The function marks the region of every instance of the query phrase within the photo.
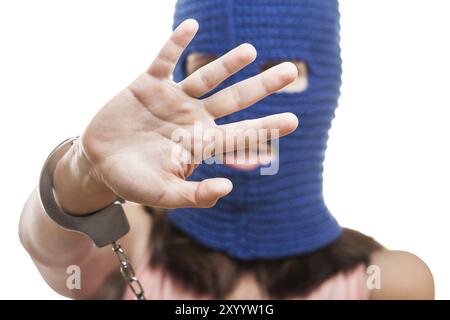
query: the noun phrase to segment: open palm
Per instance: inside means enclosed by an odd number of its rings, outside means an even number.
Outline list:
[[[224,135],[225,130],[250,129],[279,129],[279,135],[283,136],[296,129],[298,121],[294,114],[281,114],[217,126],[214,120],[247,107],[292,82],[297,77],[297,69],[292,63],[283,63],[260,74],[224,89],[205,99],[199,98],[216,87],[227,78],[253,61],[256,56],[256,51],[250,44],[244,44],[234,49],[222,57],[201,68],[179,83],[174,83],[171,79],[171,75],[179,58],[183,51],[196,34],[198,26],[195,20],[185,20],[174,32],[147,71],[141,75],[130,85],[104,106],[91,121],[81,138],[82,150],[91,163],[96,174],[114,193],[127,200],[147,205],[167,208],[186,207],[209,207],[215,204],[217,200],[230,192],[232,188],[231,182],[223,178],[218,178],[195,182],[185,180],[197,166],[198,161],[187,162],[183,159],[192,159],[196,143],[203,150],[210,146],[202,141],[192,140],[193,144],[173,139],[174,132],[181,130],[194,135],[195,126]],[[238,147],[233,143],[225,143],[226,149],[213,152],[228,152]]]

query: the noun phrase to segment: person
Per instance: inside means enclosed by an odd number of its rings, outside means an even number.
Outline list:
[[[129,233],[120,240],[136,270],[147,298],[166,299],[214,298],[219,299],[429,299],[434,298],[434,284],[431,272],[421,259],[409,252],[388,250],[373,239],[359,232],[341,227],[326,206],[322,192],[322,178],[324,154],[341,84],[341,63],[339,43],[339,13],[337,0],[247,0],[243,1],[179,0],[176,6],[174,32],[147,71],[100,109],[81,135],[57,164],[53,177],[54,192],[61,208],[71,215],[87,215],[109,205],[118,196],[126,200],[123,206],[131,227]],[[19,228],[20,239],[47,283],[60,294],[75,299],[133,299],[132,292],[121,279],[114,256],[109,248],[94,248],[85,235],[63,229],[49,218],[35,189],[25,204]],[[203,137],[188,139],[191,143],[172,137],[176,130],[193,134],[200,127],[201,132],[210,131],[220,137],[231,131],[241,138],[248,131],[278,130],[260,141],[256,149],[251,143],[240,146],[226,137],[221,149]],[[66,286],[68,265],[77,265],[81,271],[81,290],[72,290]],[[200,155],[201,164],[191,159],[198,144],[203,152],[210,147],[212,152]],[[377,270],[375,286],[371,288],[368,270]],[[273,170],[267,174],[262,174],[264,168]],[[259,152],[265,147],[269,153]]]

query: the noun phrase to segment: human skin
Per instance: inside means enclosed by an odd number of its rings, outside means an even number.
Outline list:
[[[270,149],[270,143],[267,147],[267,152],[265,153],[258,152],[257,148],[245,150],[245,153],[228,153],[223,156],[223,161],[224,165],[240,170],[247,171],[257,169],[260,165],[270,163],[271,161],[275,161],[278,155],[278,150]],[[291,61],[297,68],[299,74],[294,81],[278,91],[278,92],[297,93],[304,92],[308,87],[308,69],[306,64],[304,61],[296,60]],[[213,55],[208,55],[197,52],[195,52],[188,55],[184,66],[185,70],[186,76],[190,75],[200,68],[215,60],[217,57]],[[281,61],[269,61],[261,66],[261,72],[266,70],[280,62]]]
[[[125,209],[131,225],[131,232],[120,240],[134,264],[138,265],[146,250],[150,224],[147,217],[132,212],[136,209],[133,203],[150,206],[167,208],[190,207],[210,207],[232,190],[232,182],[223,178],[210,179],[194,182],[185,180],[198,164],[182,162],[182,155],[191,155],[193,146],[179,143],[170,138],[173,131],[180,129],[192,133],[195,124],[200,123],[204,129],[220,133],[227,131],[278,129],[280,138],[296,129],[299,121],[294,114],[287,113],[218,126],[215,119],[248,107],[270,94],[284,87],[296,79],[298,70],[290,63],[282,63],[256,76],[224,89],[205,99],[198,98],[211,90],[224,80],[256,59],[256,51],[250,44],[243,44],[217,60],[205,66],[178,84],[170,79],[177,60],[197,32],[198,24],[193,20],[186,20],[177,28],[148,69],[132,83],[101,108],[87,126],[80,138],[57,164],[54,175],[54,191],[60,206],[66,211],[74,215],[88,214],[108,205],[118,196],[126,200]],[[43,210],[35,189],[29,198],[23,210],[19,228],[20,239],[48,284],[57,291],[67,296],[82,297],[93,297],[109,274],[118,266],[109,248],[97,249],[82,235],[62,229],[49,219]],[[70,265],[77,265],[83,270],[82,291],[70,291],[65,287],[66,269]],[[226,142],[224,152],[233,151],[237,145]],[[172,157],[174,148],[183,152],[179,158]]]
[[[225,128],[214,124],[214,119],[249,106],[268,95],[284,88],[297,79],[297,68],[291,63],[284,63],[270,69],[255,77],[223,90],[207,99],[197,99],[219,84],[226,78],[254,60],[256,56],[256,50],[248,44],[240,46],[224,56],[196,70],[182,82],[176,84],[169,78],[182,51],[194,36],[198,27],[195,21],[187,20],[175,31],[148,70],[103,107],[99,111],[87,126],[81,137],[57,164],[54,177],[54,191],[60,205],[71,214],[80,215],[95,211],[111,203],[118,195],[125,199],[124,209],[131,226],[130,232],[120,240],[134,266],[144,263],[143,259],[150,248],[148,238],[151,228],[150,216],[143,210],[142,205],[167,208],[186,207],[210,207],[232,190],[232,182],[221,178],[195,182],[184,181],[197,165],[170,161],[171,153],[176,143],[169,138],[171,130],[180,127],[191,131],[194,122],[199,121],[212,130],[224,130]],[[44,212],[35,189],[25,204],[20,221],[19,232],[21,242],[30,255],[44,279],[54,290],[67,297],[78,299],[101,298],[99,294],[107,277],[117,270],[117,262],[109,247],[98,249],[83,235],[60,228]],[[412,254],[385,250],[374,255],[373,260],[381,269],[388,268],[387,277],[383,277],[382,289],[371,295],[374,298],[432,298],[434,291],[432,276],[425,264]],[[292,114],[281,114],[255,120],[231,124],[227,128],[278,128],[281,136],[291,133],[297,126],[299,120]],[[230,297],[235,298],[257,298],[262,296],[253,277],[244,277]],[[81,290],[69,290],[66,285],[68,265],[78,265],[82,271]],[[389,294],[383,294],[383,288],[390,288]],[[193,151],[181,146],[186,153]]]

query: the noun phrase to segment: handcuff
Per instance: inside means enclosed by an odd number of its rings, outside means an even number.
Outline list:
[[[123,248],[116,242],[128,233],[130,229],[129,223],[122,206],[124,200],[119,197],[111,204],[104,208],[83,216],[78,216],[72,215],[64,211],[58,204],[53,191],[53,178],[56,167],[59,161],[79,137],[72,137],[59,144],[50,154],[45,162],[41,172],[38,188],[38,194],[44,210],[51,219],[58,225],[65,229],[81,233],[85,235],[94,243],[96,247],[101,248],[107,245],[112,245],[112,249],[119,261],[121,274],[138,300],[145,300],[144,291],[142,285],[136,277],[133,268],[125,254]]]

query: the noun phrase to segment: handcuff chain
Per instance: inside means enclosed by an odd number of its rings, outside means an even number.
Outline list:
[[[116,255],[117,259],[119,260],[120,266],[120,271],[123,278],[135,296],[136,300],[146,300],[144,293],[144,290],[141,283],[136,276],[134,269],[132,265],[125,254],[123,249],[120,244],[116,242],[112,242],[112,250]]]

